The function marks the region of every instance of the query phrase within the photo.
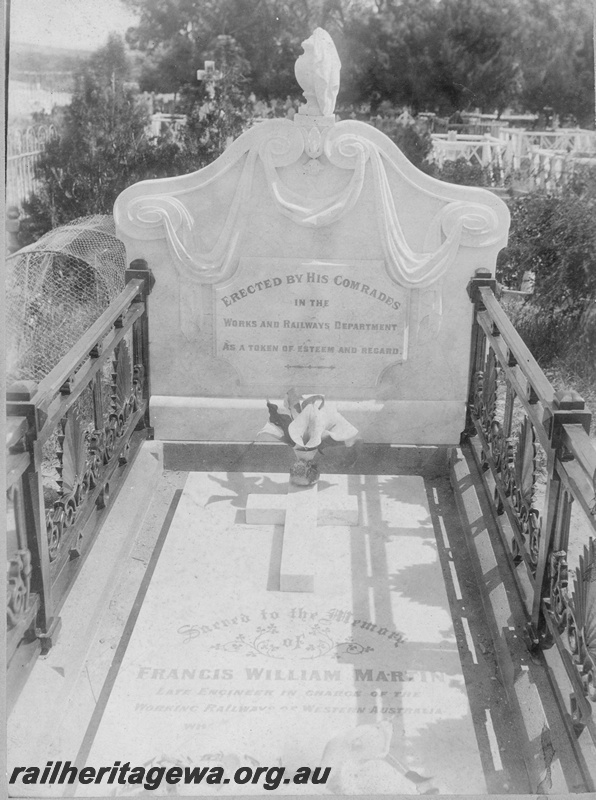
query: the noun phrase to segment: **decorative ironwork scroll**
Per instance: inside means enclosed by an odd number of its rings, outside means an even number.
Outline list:
[[[535,571],[538,561],[540,538],[540,523],[539,512],[534,506],[536,479],[536,435],[532,424],[528,417],[524,418],[517,437],[509,437],[506,442],[506,450],[502,472],[502,481],[512,506],[519,531],[524,540],[532,569]],[[517,548],[517,540],[513,540],[514,555]]]
[[[514,327],[495,295],[497,285],[479,269],[467,288],[474,307],[471,356],[472,373],[468,396],[469,420],[462,438],[464,442],[477,433],[477,443],[470,440],[472,454],[480,468],[489,473],[484,481],[489,503],[492,499],[500,538],[505,548],[511,547],[516,567],[512,573],[523,601],[525,637],[529,649],[556,646],[564,679],[554,676],[561,708],[569,707],[569,722],[578,734],[585,729],[596,745],[595,707],[596,699],[596,458],[589,435],[592,417],[583,400],[574,390],[555,390]],[[545,497],[543,516],[536,509],[536,495]],[[501,404],[501,374],[507,387],[503,410]],[[524,416],[514,436],[512,428],[520,410]],[[497,517],[505,512],[510,526],[502,524]],[[573,569],[568,565],[573,553]]]
[[[568,590],[569,580],[567,558],[566,551],[553,551],[550,556],[549,565],[549,585],[550,611],[554,621],[560,631],[565,627],[567,618],[567,610],[569,603],[569,597]]]
[[[90,420],[86,422],[80,407],[74,405],[60,422],[58,434],[57,469],[58,499],[54,500],[46,512],[46,519],[49,557],[51,562],[56,560],[67,538],[71,556],[77,556],[81,533],[74,542],[68,534],[73,528],[81,510],[90,495],[98,486],[102,486],[96,501],[98,507],[103,507],[108,489],[102,485],[105,474],[122,438],[127,431],[130,418],[142,401],[144,370],[140,364],[132,367],[128,344],[122,340],[114,350],[108,387],[110,406],[103,429],[96,429]],[[120,463],[125,463],[126,457],[124,453],[120,458]]]
[[[474,407],[475,415],[481,426],[489,452],[483,451],[484,464],[488,468],[487,454],[490,454],[496,471],[501,472],[505,447],[505,439],[502,425],[497,416],[498,365],[493,349],[489,348],[484,371],[476,372],[475,386],[476,384]]]
[[[6,568],[6,644],[7,665],[9,664],[18,646],[34,623],[36,612],[38,607],[37,596],[32,590],[33,576],[33,556],[29,547],[24,522],[23,473],[27,466],[23,463],[9,475],[9,485],[6,492],[6,516],[5,541],[7,557]],[[9,450],[9,454],[21,451],[22,440]]]
[[[567,562],[567,554],[563,551],[551,554],[550,569],[550,609],[551,615],[559,630],[564,633],[568,651],[571,655],[585,694],[590,701],[596,703],[596,540],[590,536],[589,542],[584,548],[575,571],[573,590],[569,593],[569,582]]]
[[[25,380],[9,387],[7,394],[7,447],[6,474],[8,491],[7,544],[7,706],[10,711],[22,686],[23,665],[51,649],[62,624],[58,612],[79,571],[71,559],[90,549],[101,527],[91,523],[94,507],[105,507],[110,483],[124,477],[117,469],[150,431],[148,409],[149,381],[144,377],[148,362],[147,298],[154,282],[146,263],[137,259],[126,273],[126,286],[40,383]],[[39,646],[22,649],[21,645],[38,639]]]
[[[589,542],[579,559],[579,564],[576,570],[573,591],[570,599],[566,630],[570,649],[580,673],[585,693],[591,701],[596,702],[596,540],[590,538]]]
[[[497,486],[494,498],[497,514],[503,514],[502,492],[509,500],[510,515],[524,544],[531,568],[534,573],[538,563],[541,529],[539,513],[534,505],[536,481],[536,433],[528,415],[524,417],[517,435],[506,436],[504,427],[497,413],[497,401],[499,366],[494,350],[489,347],[484,370],[476,372],[474,381],[473,407],[472,412],[478,426],[482,442],[482,462],[485,470],[491,466]],[[520,564],[522,558],[518,537],[513,537],[512,549],[515,561]]]
[[[17,550],[8,561],[7,568],[7,625],[9,630],[16,625],[23,616],[28,606],[30,591],[30,581],[32,568],[31,563],[31,552],[27,549]]]

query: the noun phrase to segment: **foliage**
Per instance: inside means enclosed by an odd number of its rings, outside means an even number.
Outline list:
[[[250,124],[254,115],[254,106],[244,92],[246,80],[243,74],[247,67],[247,63],[240,48],[232,37],[223,35],[216,38],[213,50],[208,52],[209,60],[215,61],[217,68],[216,75],[205,80],[197,87],[186,87],[183,93],[183,110],[187,116],[183,142],[184,158],[195,170],[210,163],[222,153],[228,144],[240,135]]]
[[[76,85],[71,104],[65,111],[58,137],[48,141],[36,167],[36,174],[41,187],[24,205],[26,216],[23,226],[25,236],[35,236],[77,217],[90,214],[110,213],[116,196],[133,181],[163,173],[171,147],[165,142],[156,147],[151,145],[145,135],[147,120],[146,111],[137,103],[133,90],[126,85],[129,69],[123,41],[112,35],[107,45],[96,52],[75,76]]]
[[[35,241],[45,232],[78,217],[94,214],[110,214],[118,194],[136,181],[187,173],[199,169],[219,156],[230,141],[240,135],[254,117],[254,102],[244,92],[247,63],[233,37],[218,36],[206,55],[218,63],[217,74],[192,87],[186,85],[180,99],[188,119],[180,140],[174,141],[171,135],[152,140],[148,135],[148,113],[133,85],[129,84],[130,64],[122,39],[112,36],[105,47],[93,54],[76,75],[76,86],[71,104],[56,123],[60,136],[48,142],[36,167],[39,188],[24,204],[25,216],[21,222],[19,237],[21,247]]]
[[[576,187],[569,187],[560,195],[554,196],[539,191],[510,201],[512,223],[508,247],[499,256],[497,278],[507,286],[518,288],[525,271],[535,273],[535,293],[528,301],[513,309],[515,325],[536,357],[544,363],[550,363],[557,358],[563,358],[579,374],[596,379],[596,230],[593,222],[596,217],[596,193],[578,192]]]
[[[378,13],[354,23],[350,38],[356,49],[356,63],[351,70],[352,89],[356,102],[367,96],[379,101],[386,97],[394,102],[405,102],[415,110],[430,109],[447,114],[472,107],[484,107],[492,111],[496,108],[501,110],[512,100],[518,80],[519,67],[512,53],[513,32],[516,28],[514,5],[506,0],[443,0],[440,4],[429,0],[403,0],[403,2],[386,2]]]
[[[510,208],[512,223],[508,247],[499,255],[500,279],[509,285],[514,285],[527,270],[535,273],[535,296],[544,308],[552,310],[558,309],[573,314],[583,309],[586,302],[596,297],[596,229],[593,222],[596,217],[596,195],[580,194],[568,187],[562,194],[553,195],[537,191],[511,201]]]
[[[582,125],[592,125],[594,118],[594,76],[593,3],[589,0],[549,0],[548,4],[541,0],[524,0],[524,25],[528,29],[518,34],[519,41],[518,50],[523,61],[523,82],[518,105],[530,111],[540,111],[545,107],[551,107],[561,118],[570,117]]]
[[[178,92],[185,85],[193,85],[196,68],[201,66],[219,35],[232,36],[246,58],[245,79],[259,100],[300,96],[294,76],[294,63],[301,50],[301,43],[318,25],[326,28],[333,37],[343,64],[340,103],[367,103],[375,116],[382,101],[446,114],[476,107],[488,112],[501,111],[510,105],[520,110],[538,110],[550,105],[561,118],[571,115],[583,126],[593,121],[593,85],[592,0],[460,0],[379,0],[365,3],[352,0],[202,0],[124,0],[139,12],[139,25],[127,33],[128,42],[146,58],[140,83],[146,90]]]
[[[470,162],[462,156],[454,160],[446,160],[441,168],[434,164],[432,165],[431,174],[436,178],[450,183],[469,186],[476,186],[478,187],[491,185],[491,177],[489,169],[477,163]]]
[[[294,94],[298,91],[293,72],[294,62],[301,51],[300,42],[309,35],[317,25],[329,23],[332,12],[326,10],[332,3],[315,1],[295,3],[290,0],[173,0],[126,0],[127,4],[139,13],[139,25],[129,30],[127,38],[131,45],[147,55],[147,67],[142,76],[143,87],[149,84],[151,73],[165,75],[161,68],[172,61],[179,64],[185,78],[182,84],[171,81],[168,91],[177,91],[185,84],[192,84],[196,70],[208,56],[208,52],[213,49],[216,38],[221,35],[231,36],[243,50],[250,66],[247,76],[252,90],[263,100]]]
[[[445,0],[441,5],[438,22],[439,34],[439,56],[433,64],[435,71],[432,81],[442,81],[442,91],[437,100],[444,108],[447,97],[447,110],[475,107],[496,109],[500,114],[513,99],[520,80],[520,67],[513,50],[515,27],[517,23],[517,5],[507,1],[481,0]]]
[[[405,110],[398,115],[391,109],[381,106],[378,116],[370,118],[371,123],[391,139],[414,165],[421,169],[429,169],[425,161],[432,149],[432,140],[427,126],[413,117]]]

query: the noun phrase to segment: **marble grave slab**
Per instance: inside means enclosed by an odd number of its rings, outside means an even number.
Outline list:
[[[190,473],[87,761],[88,764],[149,763],[283,765],[288,773],[301,766],[318,767],[328,741],[363,725],[391,724],[393,733],[390,757],[396,782],[361,786],[362,791],[417,792],[403,773],[410,771],[430,777],[442,793],[477,794],[486,790],[423,479],[411,476],[323,476],[318,484],[319,501],[332,506],[356,498],[359,510],[359,526],[318,525],[315,544],[317,587],[315,593],[278,592],[282,525],[245,523],[248,496],[287,494],[287,477],[279,474]],[[180,794],[255,793],[257,786],[177,786]],[[314,787],[279,786],[277,793],[313,792]],[[77,796],[94,793],[93,787],[78,786]]]

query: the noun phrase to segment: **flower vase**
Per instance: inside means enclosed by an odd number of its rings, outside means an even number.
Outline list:
[[[319,452],[317,448],[310,450],[303,450],[295,448],[294,453],[296,459],[290,470],[290,481],[293,485],[304,486],[312,485],[318,481],[320,474],[318,466],[315,462],[315,458]]]

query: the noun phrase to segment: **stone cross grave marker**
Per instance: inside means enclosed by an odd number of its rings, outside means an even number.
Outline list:
[[[328,498],[323,494],[320,502],[317,484],[307,487],[299,487],[288,483],[288,494],[248,494],[246,508],[246,523],[254,525],[284,525],[282,552],[280,572],[280,592],[314,592],[316,565],[316,540],[317,526],[357,526],[359,522],[358,497],[354,496]]]

